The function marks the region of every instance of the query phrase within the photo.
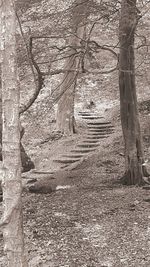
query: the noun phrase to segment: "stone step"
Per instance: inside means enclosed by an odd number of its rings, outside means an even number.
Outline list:
[[[92,144],[87,143],[85,144],[81,144],[76,147],[87,148],[91,148],[98,147],[100,145],[98,144],[94,144],[96,143]]]
[[[100,126],[105,125],[110,125],[112,123],[110,122],[88,122],[87,125],[93,125],[94,126],[95,125],[97,126],[100,125],[98,126],[102,125]]]
[[[106,135],[87,135],[87,138],[91,139],[89,138],[98,140],[101,139],[108,138],[110,136]]]
[[[88,139],[86,139],[81,142],[85,143],[89,143],[87,142],[92,143],[98,143],[98,140],[92,139],[94,140],[90,139],[86,138]]]
[[[79,112],[78,115],[81,116],[95,116],[96,114],[95,113],[87,112]]]
[[[83,116],[82,119],[91,120],[93,120],[102,119],[103,117],[89,116]]]
[[[31,174],[32,173],[37,174],[42,174],[40,175],[44,174],[42,175],[48,174],[49,175],[54,174],[54,172],[48,171],[44,171],[32,170]]]
[[[95,151],[95,149],[91,148],[92,149],[88,148],[90,149],[75,149],[70,152],[77,153],[82,153],[84,154],[89,153]]]
[[[97,130],[110,129],[110,130],[115,128],[113,127],[115,126],[88,126],[88,129],[93,130]]]
[[[38,178],[42,179],[41,178],[49,177],[53,177],[53,176],[55,172],[56,171],[51,172],[40,171],[36,172],[28,172],[24,174],[23,174],[20,176],[24,179],[40,179]]]
[[[62,169],[66,168],[71,164],[65,164],[59,167]]]
[[[104,130],[114,130],[114,127],[109,127],[105,126],[107,127],[88,127],[88,130],[92,131],[93,130],[101,131]]]
[[[104,132],[88,132],[87,135],[89,136],[93,136],[91,135],[95,136],[95,135],[99,136],[103,136],[107,134],[110,134],[111,132],[106,131]]]
[[[88,133],[93,134],[93,133],[100,134],[105,133],[103,134],[107,133],[111,133],[110,134],[114,132],[114,131],[109,129],[106,129],[102,130],[89,130]]]
[[[63,157],[72,158],[80,158],[84,156],[81,154],[76,155],[72,154],[68,155],[70,154],[66,155],[62,155]]]
[[[34,183],[38,180],[35,178],[31,178],[33,179],[28,179],[26,183],[29,184]]]
[[[56,159],[52,161],[63,164],[69,164],[74,163],[80,160],[76,158],[74,158],[70,159],[70,158],[66,159]]]

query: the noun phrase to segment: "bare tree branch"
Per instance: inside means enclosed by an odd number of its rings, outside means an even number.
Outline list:
[[[32,37],[30,37],[29,44],[29,53],[31,61],[37,73],[37,76],[36,89],[32,97],[27,104],[23,106],[20,110],[20,114],[21,114],[27,110],[27,109],[31,107],[31,106],[35,101],[39,94],[41,89],[42,89],[43,83],[44,79],[43,81],[43,76],[38,65],[34,59],[34,57],[32,53],[32,43],[33,45],[32,39],[33,41]]]
[[[22,27],[20,19],[18,15],[17,11],[15,11],[19,27],[21,35],[23,39],[25,45],[26,51],[27,56],[30,67],[33,75],[35,86],[36,84],[36,77],[33,66],[30,55],[30,52],[25,38]]]
[[[114,55],[117,60],[118,60],[118,54],[116,52],[106,45],[102,45],[104,46],[98,44],[95,40],[91,40],[90,42],[89,40],[89,44],[94,44],[95,45],[94,49],[100,49],[105,50],[110,52]]]

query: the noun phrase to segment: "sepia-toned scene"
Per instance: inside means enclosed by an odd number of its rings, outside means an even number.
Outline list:
[[[150,0],[0,0],[0,267],[150,267],[150,262]]]

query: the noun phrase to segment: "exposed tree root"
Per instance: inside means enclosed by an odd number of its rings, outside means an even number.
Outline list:
[[[125,173],[119,180],[120,183],[124,185],[130,186],[131,185],[137,185],[141,186],[146,185],[150,185],[150,175],[144,176],[142,177],[140,182],[139,184],[135,183],[137,184],[131,183],[131,178],[130,180],[129,174]]]

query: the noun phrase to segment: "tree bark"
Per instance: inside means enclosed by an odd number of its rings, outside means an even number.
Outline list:
[[[35,168],[33,161],[31,159],[26,152],[21,142],[21,140],[20,141],[20,146],[21,154],[21,158],[22,172],[25,172],[30,171],[30,170]],[[0,96],[0,146],[2,145],[2,100]],[[24,128],[20,126],[20,132],[21,138],[19,139],[23,139],[22,138],[24,134]],[[2,161],[2,151],[1,146],[0,149],[0,161]]]
[[[21,195],[22,191],[21,178],[21,168],[20,149],[19,104],[19,89],[17,77],[16,46],[16,26],[15,5],[15,1],[9,0],[1,1],[1,6],[2,30],[0,34],[1,36],[2,68],[2,116],[3,120],[2,127],[2,142],[3,164],[3,178],[2,182],[3,190],[3,205],[4,209],[2,227],[3,225],[3,232],[5,248],[7,255],[8,263],[8,267],[27,267],[28,265],[25,258],[24,247],[23,228]]]
[[[137,184],[140,185],[143,181],[143,169],[142,164],[144,161],[143,156],[143,152],[141,134],[139,119],[137,103],[136,87],[135,80],[135,66],[134,43],[134,37],[137,24],[138,21],[136,5],[136,0],[122,0],[120,20],[119,31],[120,46],[119,71],[119,78],[120,100],[120,104],[121,118],[122,128],[125,145],[125,174],[123,178],[123,183],[129,185],[133,185]]]
[[[62,95],[58,103],[57,113],[56,124],[57,130],[66,135],[72,134],[76,132],[75,127],[74,107],[75,91],[78,73],[79,63],[79,58],[75,55],[71,55],[69,59],[70,60],[67,60],[65,68],[70,68],[76,70],[72,72],[67,71],[63,78],[63,83],[61,89],[61,95]]]
[[[83,39],[85,32],[85,27],[80,24],[84,24],[84,22],[86,18],[87,2],[83,0],[75,0],[72,7],[73,9],[71,18],[72,18],[71,24],[72,30],[72,35],[70,38],[69,43],[68,45],[72,47],[71,51],[69,51],[68,56],[71,55],[70,56],[66,61],[64,69],[69,70],[74,70],[72,71],[67,71],[64,76],[63,78],[63,82],[61,88],[61,95],[62,95],[58,103],[57,115],[56,122],[57,126],[57,130],[61,132],[66,135],[71,134],[76,132],[75,127],[74,109],[75,91],[77,80],[79,68],[81,67],[81,54],[74,54],[76,53],[74,48],[81,47],[81,40]]]

